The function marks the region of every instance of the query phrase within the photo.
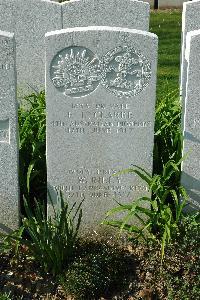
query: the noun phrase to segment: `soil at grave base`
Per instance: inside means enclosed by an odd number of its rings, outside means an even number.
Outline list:
[[[14,261],[12,254],[0,254],[0,292],[8,292],[12,294],[14,300],[19,299],[29,300],[34,299],[52,299],[56,300],[61,299],[74,300],[74,298],[69,295],[67,297],[62,288],[50,274],[42,274],[38,265],[25,254],[23,252],[18,261]],[[133,247],[129,245],[126,250],[133,258],[135,262],[135,272],[134,276],[130,275],[127,289],[119,294],[113,293],[113,296],[108,298],[101,297],[99,300],[134,300],[138,299],[150,300],[154,300],[158,299],[167,300],[165,284],[162,278],[157,276],[159,272],[160,264],[160,249],[148,248],[141,245]],[[167,264],[167,268],[169,272],[183,272],[182,267],[183,269],[182,263],[185,259],[180,255],[176,255],[173,260],[170,256],[166,258]],[[193,276],[193,274],[187,274],[187,276]],[[149,260],[149,257],[153,257],[153,259]],[[95,300],[93,299],[83,299],[86,300]]]

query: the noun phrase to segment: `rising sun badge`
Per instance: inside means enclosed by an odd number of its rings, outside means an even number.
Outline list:
[[[77,46],[73,46],[64,49],[53,58],[51,65],[51,78],[54,86],[63,93],[68,96],[75,97],[79,97],[84,96],[89,94],[95,90],[99,84],[101,79],[100,72],[99,64],[99,60],[96,55],[94,55],[92,51],[84,47]]]

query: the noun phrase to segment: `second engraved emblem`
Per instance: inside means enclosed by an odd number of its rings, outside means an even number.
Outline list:
[[[119,46],[109,51],[103,58],[101,63],[102,71],[102,79],[101,83],[111,92],[120,97],[124,96],[126,97],[135,96],[141,92],[149,83],[151,76],[151,65],[149,61],[142,55],[140,51],[128,46]]]

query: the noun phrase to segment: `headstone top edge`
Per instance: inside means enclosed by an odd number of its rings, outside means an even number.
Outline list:
[[[199,4],[198,3],[200,4],[200,0],[194,0],[192,1],[188,1],[183,3],[183,8],[186,8],[187,6],[191,6],[195,4]]]
[[[43,2],[50,3],[54,5],[60,6],[62,3],[57,2],[52,0],[41,0],[37,2]]]
[[[150,9],[150,4],[148,2],[144,2],[140,0],[126,0],[124,1],[129,1],[131,4],[131,2],[135,3],[139,5],[143,5],[144,8],[145,6]],[[71,1],[66,1],[61,3],[56,3],[60,5],[63,6],[68,5],[75,2],[83,2],[83,0],[69,0]],[[84,2],[90,1],[91,3],[91,0],[85,0]],[[92,0],[95,1],[98,3],[98,0]],[[48,1],[50,0],[42,0],[44,1]],[[52,0],[50,1],[53,2],[55,3],[57,2],[52,1]]]
[[[133,29],[121,27],[102,26],[90,26],[86,27],[76,27],[64,29],[47,32],[45,35],[46,38],[52,36],[57,35],[61,35],[66,33],[75,32],[94,31],[98,30],[99,31],[112,31],[110,32],[120,31],[128,33],[135,33],[143,35],[148,36],[151,38],[158,39],[158,37],[156,34],[149,32],[136,29]]]
[[[186,36],[186,47],[185,54],[185,58],[189,63],[190,51],[191,43],[194,38],[195,40],[195,37],[199,36],[200,38],[200,29],[198,30],[196,30],[188,32]]]
[[[10,38],[14,38],[14,33],[9,32],[0,30],[0,36],[4,36]]]
[[[187,37],[191,37],[192,38],[200,34],[200,29],[196,30],[190,31],[187,33]]]

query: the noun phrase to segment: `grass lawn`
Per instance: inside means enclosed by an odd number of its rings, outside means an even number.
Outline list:
[[[182,10],[158,10],[156,11],[151,11],[150,22],[150,32],[157,34],[159,39],[159,54],[158,65],[157,98],[160,99],[163,95],[169,91],[171,92],[179,87],[180,60],[181,38],[181,18]]]

